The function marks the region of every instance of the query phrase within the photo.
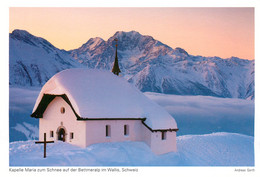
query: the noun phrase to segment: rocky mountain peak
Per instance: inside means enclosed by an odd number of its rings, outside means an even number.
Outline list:
[[[79,48],[66,52],[56,48],[43,38],[36,37],[23,30],[15,30],[10,35],[10,85],[22,85],[41,86],[52,76],[59,71],[69,68],[78,67],[84,67],[109,70],[111,71],[115,56],[115,43],[114,39],[118,37],[118,60],[122,76],[142,91],[150,91],[181,95],[208,95],[222,97],[245,98],[254,99],[254,61],[241,59],[234,57],[228,59],[224,59],[217,57],[206,57],[189,55],[185,50],[179,47],[173,49],[150,36],[143,35],[135,31],[126,32],[120,31],[116,33],[106,41],[100,38],[91,38]]]
[[[176,52],[180,52],[178,53],[185,54],[187,56],[189,56],[188,52],[187,52],[183,49],[179,47],[178,47],[173,50]]]

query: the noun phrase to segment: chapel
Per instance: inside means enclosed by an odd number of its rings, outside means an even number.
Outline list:
[[[77,68],[64,70],[56,74],[42,87],[32,112],[31,117],[39,119],[39,139],[43,140],[44,132],[48,141],[61,141],[73,144],[84,148],[92,144],[108,142],[133,141],[141,141],[147,144],[155,154],[161,154],[174,151],[177,151],[176,142],[176,133],[178,129],[175,119],[165,110],[147,97],[140,91],[123,78],[118,76],[120,72],[117,56],[117,47],[116,50],[116,56],[112,72],[103,70],[81,68]]]

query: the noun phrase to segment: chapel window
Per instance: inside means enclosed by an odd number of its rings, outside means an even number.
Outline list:
[[[54,135],[53,131],[50,131],[50,136],[51,138],[55,136]]]
[[[110,137],[111,135],[111,126],[110,125],[106,125],[106,137]]]
[[[63,107],[61,107],[60,111],[63,115],[65,112],[65,108]]]
[[[124,125],[124,135],[127,136],[129,135],[129,125]]]
[[[162,131],[162,132],[161,136],[162,134],[161,138],[162,140],[166,140],[166,131]]]
[[[74,139],[74,133],[72,131],[70,134],[70,139]]]

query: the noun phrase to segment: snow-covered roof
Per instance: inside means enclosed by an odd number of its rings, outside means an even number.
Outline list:
[[[83,119],[107,119],[116,118],[120,119],[133,118],[146,118],[144,122],[147,126],[154,130],[163,129],[177,129],[177,125],[173,117],[161,107],[152,101],[136,88],[130,84],[123,78],[119,77],[108,71],[79,68],[67,69],[56,74],[44,85],[36,101],[33,111],[33,113],[36,111],[44,95],[44,94],[53,95],[63,95],[65,94],[74,110],[79,117]]]

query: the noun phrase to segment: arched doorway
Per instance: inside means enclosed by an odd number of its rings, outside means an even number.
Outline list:
[[[66,133],[64,128],[60,128],[58,131],[58,140],[65,142],[65,137]]]

